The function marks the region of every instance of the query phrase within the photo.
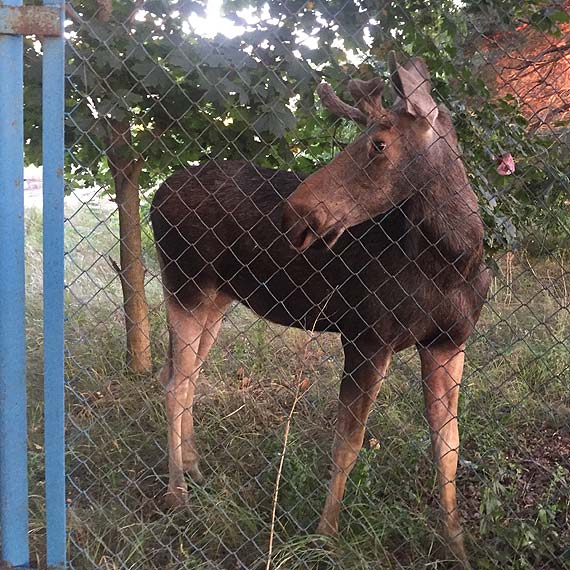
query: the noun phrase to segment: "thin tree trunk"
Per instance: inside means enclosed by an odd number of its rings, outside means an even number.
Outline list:
[[[139,158],[135,158],[131,146],[130,124],[111,120],[109,124],[110,128],[110,144],[107,150],[108,161],[114,178],[116,199],[119,212],[120,259],[119,274],[123,293],[127,347],[126,361],[129,368],[135,373],[146,373],[151,371],[152,367],[148,310],[144,287],[145,270],[142,261],[141,223],[140,217],[139,178],[144,162]]]

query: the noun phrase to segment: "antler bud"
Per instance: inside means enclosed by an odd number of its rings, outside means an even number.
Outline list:
[[[367,81],[357,80],[357,79],[349,81],[348,85],[348,89],[360,109],[367,117],[380,115],[383,111],[382,100],[382,96],[385,85],[384,79],[378,77]]]
[[[321,83],[317,89],[317,93],[323,105],[330,111],[337,116],[347,118],[361,124],[366,125],[368,121],[368,116],[359,109],[344,102],[338,97],[331,86],[326,83]]]

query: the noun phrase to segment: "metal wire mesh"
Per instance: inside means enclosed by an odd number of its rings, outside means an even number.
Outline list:
[[[364,444],[348,480],[337,539],[315,534],[329,484],[343,354],[337,333],[322,332],[322,319],[356,339],[378,323],[355,326],[380,287],[367,269],[390,248],[399,247],[398,271],[422,267],[421,253],[406,250],[406,235],[418,230],[429,248],[440,244],[408,211],[415,197],[395,198],[380,212],[360,195],[353,202],[367,215],[329,247],[288,253],[291,266],[303,258],[303,280],[294,283],[294,291],[309,292],[311,279],[330,279],[331,293],[290,302],[280,297],[257,314],[243,307],[276,292],[293,269],[268,263],[278,245],[256,233],[257,224],[273,224],[272,235],[280,235],[284,198],[361,134],[361,129],[332,115],[313,95],[323,78],[348,102],[347,80],[383,77],[389,85],[388,52],[396,49],[403,66],[411,55],[424,57],[431,76],[433,100],[448,107],[459,138],[461,160],[478,197],[485,228],[486,261],[494,271],[483,312],[467,344],[459,418],[462,438],[457,483],[460,518],[471,564],[477,568],[554,569],[570,567],[570,452],[568,248],[570,233],[567,126],[570,82],[568,5],[564,4],[459,3],[277,2],[222,2],[225,19],[215,16],[216,2],[177,2],[77,1],[68,6],[67,105],[67,446],[69,551],[71,569],[437,568],[449,562],[425,417],[419,356],[412,345],[430,340],[417,337],[396,352],[366,426]],[[172,509],[165,499],[169,470],[164,386],[158,379],[169,345],[161,275],[149,218],[150,202],[158,187],[177,170],[161,192],[168,197],[183,192],[186,184],[216,207],[202,220],[199,202],[184,212],[182,199],[160,218],[167,226],[158,238],[175,244],[161,262],[186,278],[164,288],[196,311],[198,292],[210,302],[223,290],[228,299],[218,338],[200,370],[193,407],[203,483],[187,478],[188,502]],[[34,270],[40,251],[37,212],[31,199],[27,214],[29,291],[42,290]],[[429,275],[449,308],[458,302],[446,282],[461,263],[461,254]],[[423,198],[432,180],[418,179],[420,156],[392,170]],[[249,264],[236,264],[242,276],[220,274],[221,263],[233,251],[249,249]],[[462,186],[447,180],[448,195],[439,205],[445,214],[461,210]],[[342,259],[348,243],[357,243],[357,265],[335,266],[332,276],[321,260]],[[402,283],[394,269],[381,268],[400,289],[402,306],[415,296],[415,283]],[[460,248],[470,239],[469,219],[461,218],[453,229]],[[262,319],[293,308],[294,329]],[[340,169],[314,187],[315,192],[345,184]],[[396,302],[385,308],[397,327],[411,328]],[[353,181],[363,167],[348,146],[349,167],[341,171]],[[412,317],[433,324],[442,302],[425,316],[420,302]],[[31,460],[32,488],[42,488],[41,464]],[[39,403],[31,413],[33,458],[40,413]],[[402,214],[406,230],[387,225],[386,216]],[[39,314],[29,310],[29,337],[35,339]],[[38,523],[31,536],[37,553],[41,552],[42,529]],[[37,47],[30,43],[27,64],[33,78]],[[421,145],[412,126],[405,134],[406,146]],[[391,102],[406,100],[405,86],[396,86]],[[273,193],[273,207],[261,206],[257,196]],[[201,278],[214,267],[216,289]],[[33,354],[30,369],[34,383],[39,375]],[[216,177],[207,172],[209,161],[218,161]],[[380,251],[375,250],[374,232],[382,232]],[[31,503],[37,521],[42,507],[39,500]],[[172,388],[172,369],[161,378]],[[416,120],[410,107],[403,120]],[[253,165],[297,174],[280,174]]]

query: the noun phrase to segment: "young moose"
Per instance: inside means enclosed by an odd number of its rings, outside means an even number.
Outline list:
[[[361,123],[363,132],[328,164],[309,176],[260,168],[244,161],[211,162],[174,173],[158,191],[153,202],[151,217],[162,268],[170,335],[169,357],[160,377],[165,386],[169,427],[169,477],[168,498],[171,504],[184,503],[187,492],[184,473],[201,478],[193,435],[192,403],[199,371],[217,335],[225,310],[232,301],[240,301],[258,314],[281,325],[341,333],[345,359],[333,452],[333,475],[317,532],[336,534],[343,490],[363,442],[366,421],[393,354],[415,344],[421,358],[424,397],[438,479],[445,539],[459,567],[468,568],[457,508],[455,480],[459,445],[457,411],[465,344],[477,320],[489,285],[489,274],[482,264],[483,228],[476,200],[463,168],[449,112],[434,102],[426,65],[418,57],[401,66],[390,56],[391,79],[397,98],[390,110],[382,107],[383,80],[349,81],[348,88],[357,105],[353,107],[339,99],[328,84],[319,85],[318,93],[324,106],[337,115]]]

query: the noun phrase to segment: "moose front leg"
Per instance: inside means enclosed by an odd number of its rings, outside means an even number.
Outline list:
[[[344,372],[340,392],[337,426],[333,446],[333,456],[332,477],[324,509],[316,533],[327,535],[335,535],[338,531],[338,521],[342,499],[347,479],[356,462],[358,454],[363,444],[366,422],[372,406],[376,398],[391,359],[391,351],[385,348],[371,353],[351,344],[345,344],[344,350],[345,356]]]
[[[466,554],[456,498],[456,476],[459,450],[458,413],[459,390],[463,372],[464,360],[464,344],[458,347],[449,342],[448,344],[419,349],[422,368],[423,388],[427,419],[431,434],[433,458],[436,466],[444,535],[451,554],[459,563],[459,568],[470,568]]]

